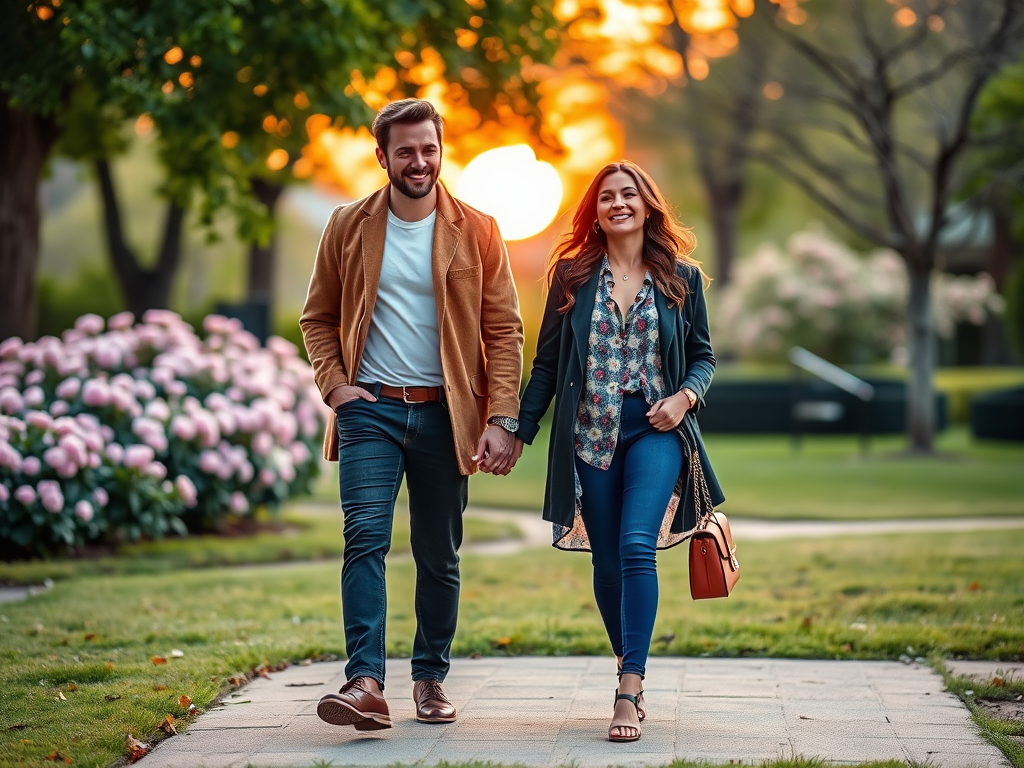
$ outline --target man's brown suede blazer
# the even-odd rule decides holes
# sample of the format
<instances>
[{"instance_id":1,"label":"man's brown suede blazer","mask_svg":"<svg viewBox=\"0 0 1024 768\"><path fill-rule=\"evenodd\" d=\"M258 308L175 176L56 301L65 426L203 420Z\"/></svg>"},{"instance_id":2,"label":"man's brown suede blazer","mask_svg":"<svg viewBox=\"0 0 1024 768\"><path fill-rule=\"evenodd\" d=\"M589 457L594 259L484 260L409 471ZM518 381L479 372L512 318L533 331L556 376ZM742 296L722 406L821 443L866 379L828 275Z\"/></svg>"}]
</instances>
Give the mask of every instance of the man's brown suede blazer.
<instances>
[{"instance_id":1,"label":"man's brown suede blazer","mask_svg":"<svg viewBox=\"0 0 1024 768\"><path fill-rule=\"evenodd\" d=\"M494 219L454 199L439 182L433 248L433 280L439 330L441 363L460 472L466 476L477 471L473 456L487 419L493 416L518 416L522 359L523 329L508 255ZM390 184L367 198L335 209L322 235L300 324L318 388L325 401L335 387L356 382L381 274L390 190ZM336 419L332 417L325 433L324 458L334 461L338 454Z\"/></svg>"}]
</instances>

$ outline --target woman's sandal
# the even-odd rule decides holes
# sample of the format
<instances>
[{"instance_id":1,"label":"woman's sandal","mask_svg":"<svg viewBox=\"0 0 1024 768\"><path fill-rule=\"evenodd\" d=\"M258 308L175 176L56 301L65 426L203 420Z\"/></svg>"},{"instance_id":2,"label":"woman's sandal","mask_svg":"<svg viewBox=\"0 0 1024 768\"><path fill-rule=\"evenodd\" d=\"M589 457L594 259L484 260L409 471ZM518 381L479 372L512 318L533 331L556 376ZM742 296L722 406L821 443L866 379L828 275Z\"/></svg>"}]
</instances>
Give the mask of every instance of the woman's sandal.
<instances>
[{"instance_id":1,"label":"woman's sandal","mask_svg":"<svg viewBox=\"0 0 1024 768\"><path fill-rule=\"evenodd\" d=\"M643 689L637 695L638 700L636 704L639 722L645 721L646 713L645 705L643 701ZM621 666L618 666L617 672L618 678L621 683L622 671ZM614 692L618 695L618 689Z\"/></svg>"},{"instance_id":2,"label":"woman's sandal","mask_svg":"<svg viewBox=\"0 0 1024 768\"><path fill-rule=\"evenodd\" d=\"M613 721L609 727L608 740L617 743L633 742L639 740L641 736L641 731L639 727L628 724L617 724ZM637 708L639 718L639 695L619 693L616 691L615 702L621 699L629 701ZM635 735L619 735L611 732L616 729L622 731L626 730L631 731L635 731Z\"/></svg>"}]
</instances>

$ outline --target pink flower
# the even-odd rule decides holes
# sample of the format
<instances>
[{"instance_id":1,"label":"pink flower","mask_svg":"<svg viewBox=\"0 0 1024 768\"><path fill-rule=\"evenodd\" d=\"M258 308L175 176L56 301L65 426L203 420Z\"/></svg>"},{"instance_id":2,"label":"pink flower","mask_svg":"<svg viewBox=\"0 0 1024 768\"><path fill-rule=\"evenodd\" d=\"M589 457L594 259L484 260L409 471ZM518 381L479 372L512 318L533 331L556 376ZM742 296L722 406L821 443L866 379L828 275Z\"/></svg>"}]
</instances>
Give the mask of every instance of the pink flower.
<instances>
[{"instance_id":1,"label":"pink flower","mask_svg":"<svg viewBox=\"0 0 1024 768\"><path fill-rule=\"evenodd\" d=\"M65 449L59 446L55 446L46 450L43 455L43 459L47 466L54 470L59 472L65 468L71 461Z\"/></svg>"},{"instance_id":2,"label":"pink flower","mask_svg":"<svg viewBox=\"0 0 1024 768\"><path fill-rule=\"evenodd\" d=\"M106 490L101 487L97 487L92 494L92 500L96 507L103 508L109 503L109 496Z\"/></svg>"},{"instance_id":3,"label":"pink flower","mask_svg":"<svg viewBox=\"0 0 1024 768\"><path fill-rule=\"evenodd\" d=\"M234 434L237 430L237 423L231 411L227 410L218 410L215 415L221 434L229 436Z\"/></svg>"},{"instance_id":4,"label":"pink flower","mask_svg":"<svg viewBox=\"0 0 1024 768\"><path fill-rule=\"evenodd\" d=\"M212 450L206 450L201 452L198 464L200 470L205 473L211 475L216 475L224 462L220 454Z\"/></svg>"},{"instance_id":5,"label":"pink flower","mask_svg":"<svg viewBox=\"0 0 1024 768\"><path fill-rule=\"evenodd\" d=\"M112 330L125 330L131 328L135 320L134 316L131 312L125 311L112 316L108 321L108 327Z\"/></svg>"},{"instance_id":6,"label":"pink flower","mask_svg":"<svg viewBox=\"0 0 1024 768\"><path fill-rule=\"evenodd\" d=\"M0 504L8 502L10 496L10 492L7 486L0 482Z\"/></svg>"},{"instance_id":7,"label":"pink flower","mask_svg":"<svg viewBox=\"0 0 1024 768\"><path fill-rule=\"evenodd\" d=\"M220 441L220 434L218 422L213 414L207 411L199 410L192 416L195 420L200 444L204 447L212 447Z\"/></svg>"},{"instance_id":8,"label":"pink flower","mask_svg":"<svg viewBox=\"0 0 1024 768\"><path fill-rule=\"evenodd\" d=\"M54 480L41 480L37 485L38 495L44 509L51 513L56 513L63 510L65 500L59 483Z\"/></svg>"},{"instance_id":9,"label":"pink flower","mask_svg":"<svg viewBox=\"0 0 1024 768\"><path fill-rule=\"evenodd\" d=\"M77 517L84 522L88 522L94 517L94 511L92 506L87 500L81 500L76 503L74 510Z\"/></svg>"},{"instance_id":10,"label":"pink flower","mask_svg":"<svg viewBox=\"0 0 1024 768\"><path fill-rule=\"evenodd\" d=\"M7 359L12 359L16 358L24 345L23 341L17 337L10 337L0 342L0 358Z\"/></svg>"},{"instance_id":11,"label":"pink flower","mask_svg":"<svg viewBox=\"0 0 1024 768\"><path fill-rule=\"evenodd\" d=\"M160 325L166 327L175 327L183 322L182 317L173 311L162 309L150 309L145 312L143 316L143 322L155 325Z\"/></svg>"},{"instance_id":12,"label":"pink flower","mask_svg":"<svg viewBox=\"0 0 1024 768\"><path fill-rule=\"evenodd\" d=\"M37 385L41 383L45 380L45 372L38 369L36 369L28 372L24 379L25 384L31 386Z\"/></svg>"},{"instance_id":13,"label":"pink flower","mask_svg":"<svg viewBox=\"0 0 1024 768\"><path fill-rule=\"evenodd\" d=\"M245 514L249 509L249 502L245 495L238 490L231 495L229 503L229 509L236 514Z\"/></svg>"},{"instance_id":14,"label":"pink flower","mask_svg":"<svg viewBox=\"0 0 1024 768\"><path fill-rule=\"evenodd\" d=\"M178 439L186 442L190 441L196 436L197 428L195 421L185 414L178 414L173 418L170 428L171 434Z\"/></svg>"},{"instance_id":15,"label":"pink flower","mask_svg":"<svg viewBox=\"0 0 1024 768\"><path fill-rule=\"evenodd\" d=\"M277 476L273 469L266 467L261 469L259 473L258 479L261 484L268 487L274 484Z\"/></svg>"},{"instance_id":16,"label":"pink flower","mask_svg":"<svg viewBox=\"0 0 1024 768\"><path fill-rule=\"evenodd\" d=\"M35 489L29 485L21 485L14 492L14 498L23 505L28 506L36 500L37 496Z\"/></svg>"},{"instance_id":17,"label":"pink flower","mask_svg":"<svg viewBox=\"0 0 1024 768\"><path fill-rule=\"evenodd\" d=\"M175 481L175 486L179 495L187 507L192 508L198 503L197 490L192 480L186 475L179 475Z\"/></svg>"},{"instance_id":18,"label":"pink flower","mask_svg":"<svg viewBox=\"0 0 1024 768\"><path fill-rule=\"evenodd\" d=\"M37 408L45 402L45 394L40 386L30 386L24 393L23 399L26 407Z\"/></svg>"},{"instance_id":19,"label":"pink flower","mask_svg":"<svg viewBox=\"0 0 1024 768\"><path fill-rule=\"evenodd\" d=\"M203 327L206 332L212 334L222 334L227 335L242 328L241 322L234 318L230 319L224 316L216 314L211 314L204 318L203 323Z\"/></svg>"},{"instance_id":20,"label":"pink flower","mask_svg":"<svg viewBox=\"0 0 1024 768\"><path fill-rule=\"evenodd\" d=\"M38 475L42 468L40 459L35 456L27 456L22 462L21 470L25 475L33 477Z\"/></svg>"},{"instance_id":21,"label":"pink flower","mask_svg":"<svg viewBox=\"0 0 1024 768\"><path fill-rule=\"evenodd\" d=\"M107 370L111 370L120 366L122 359L121 351L115 345L108 343L99 343L93 353L93 358L98 366L102 369Z\"/></svg>"},{"instance_id":22,"label":"pink flower","mask_svg":"<svg viewBox=\"0 0 1024 768\"><path fill-rule=\"evenodd\" d=\"M268 432L257 432L253 437L253 453L257 456L266 456L273 448L273 436Z\"/></svg>"},{"instance_id":23,"label":"pink flower","mask_svg":"<svg viewBox=\"0 0 1024 768\"><path fill-rule=\"evenodd\" d=\"M238 469L238 478L240 482L246 484L253 480L255 472L254 467L251 462L245 461Z\"/></svg>"},{"instance_id":24,"label":"pink flower","mask_svg":"<svg viewBox=\"0 0 1024 768\"><path fill-rule=\"evenodd\" d=\"M22 457L18 450L16 449L7 442L0 442L0 467L6 467L16 472L20 471L22 467L23 461Z\"/></svg>"},{"instance_id":25,"label":"pink flower","mask_svg":"<svg viewBox=\"0 0 1024 768\"><path fill-rule=\"evenodd\" d=\"M54 416L62 416L68 413L70 409L69 404L63 400L56 400L50 404L50 413Z\"/></svg>"},{"instance_id":26,"label":"pink flower","mask_svg":"<svg viewBox=\"0 0 1024 768\"><path fill-rule=\"evenodd\" d=\"M140 445L136 444L128 447L124 452L124 465L129 468L134 469L141 469L155 460L155 453L153 448L147 445Z\"/></svg>"},{"instance_id":27,"label":"pink flower","mask_svg":"<svg viewBox=\"0 0 1024 768\"><path fill-rule=\"evenodd\" d=\"M88 450L84 441L76 435L68 435L61 438L57 446L64 450L69 460L80 466L85 466L88 461Z\"/></svg>"},{"instance_id":28,"label":"pink flower","mask_svg":"<svg viewBox=\"0 0 1024 768\"><path fill-rule=\"evenodd\" d=\"M163 399L157 398L147 402L144 411L145 415L150 418L160 422L166 422L170 419L171 413L170 408Z\"/></svg>"},{"instance_id":29,"label":"pink flower","mask_svg":"<svg viewBox=\"0 0 1024 768\"><path fill-rule=\"evenodd\" d=\"M305 443L299 442L295 442L290 445L288 449L294 463L294 464L301 465L310 460L311 454Z\"/></svg>"},{"instance_id":30,"label":"pink flower","mask_svg":"<svg viewBox=\"0 0 1024 768\"><path fill-rule=\"evenodd\" d=\"M13 387L6 387L0 390L0 412L10 415L20 412L24 407L24 401L20 393Z\"/></svg>"},{"instance_id":31,"label":"pink flower","mask_svg":"<svg viewBox=\"0 0 1024 768\"><path fill-rule=\"evenodd\" d=\"M120 465L123 461L125 457L125 450L123 446L117 443L112 442L107 445L104 452L108 460L115 465Z\"/></svg>"},{"instance_id":32,"label":"pink flower","mask_svg":"<svg viewBox=\"0 0 1024 768\"><path fill-rule=\"evenodd\" d=\"M142 468L143 473L148 476L160 480L164 479L167 473L167 469L165 465L158 461L151 461Z\"/></svg>"},{"instance_id":33,"label":"pink flower","mask_svg":"<svg viewBox=\"0 0 1024 768\"><path fill-rule=\"evenodd\" d=\"M266 348L279 358L285 358L296 357L298 353L298 349L294 344L279 336L272 336L266 340Z\"/></svg>"},{"instance_id":34,"label":"pink flower","mask_svg":"<svg viewBox=\"0 0 1024 768\"><path fill-rule=\"evenodd\" d=\"M168 383L164 388L168 395L172 397L182 397L187 394L187 386L183 381L175 380Z\"/></svg>"},{"instance_id":35,"label":"pink flower","mask_svg":"<svg viewBox=\"0 0 1024 768\"><path fill-rule=\"evenodd\" d=\"M127 413L134 412L138 406L133 393L130 389L120 386L111 387L112 403L117 410Z\"/></svg>"},{"instance_id":36,"label":"pink flower","mask_svg":"<svg viewBox=\"0 0 1024 768\"><path fill-rule=\"evenodd\" d=\"M104 319L98 315L89 313L81 316L75 322L75 328L87 335L94 336L104 331Z\"/></svg>"},{"instance_id":37,"label":"pink flower","mask_svg":"<svg viewBox=\"0 0 1024 768\"><path fill-rule=\"evenodd\" d=\"M110 385L104 380L100 379L89 379L84 384L82 388L82 399L86 406L103 408L110 404L112 396Z\"/></svg>"}]
</instances>

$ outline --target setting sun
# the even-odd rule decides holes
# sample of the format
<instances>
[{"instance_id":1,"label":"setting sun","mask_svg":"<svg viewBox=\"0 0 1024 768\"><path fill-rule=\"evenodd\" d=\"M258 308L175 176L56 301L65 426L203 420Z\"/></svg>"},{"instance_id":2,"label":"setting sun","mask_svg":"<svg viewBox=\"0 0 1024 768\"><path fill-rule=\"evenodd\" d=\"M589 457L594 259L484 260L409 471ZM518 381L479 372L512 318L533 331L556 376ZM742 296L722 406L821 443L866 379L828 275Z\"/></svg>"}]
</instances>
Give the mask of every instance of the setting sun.
<instances>
[{"instance_id":1,"label":"setting sun","mask_svg":"<svg viewBox=\"0 0 1024 768\"><path fill-rule=\"evenodd\" d=\"M497 148L481 153L467 164L458 181L457 196L471 205L495 217L505 240L519 240L528 238L544 230L555 218L562 200L563 190L561 179L553 166L537 159L532 149L524 144Z\"/></svg>"}]
</instances>

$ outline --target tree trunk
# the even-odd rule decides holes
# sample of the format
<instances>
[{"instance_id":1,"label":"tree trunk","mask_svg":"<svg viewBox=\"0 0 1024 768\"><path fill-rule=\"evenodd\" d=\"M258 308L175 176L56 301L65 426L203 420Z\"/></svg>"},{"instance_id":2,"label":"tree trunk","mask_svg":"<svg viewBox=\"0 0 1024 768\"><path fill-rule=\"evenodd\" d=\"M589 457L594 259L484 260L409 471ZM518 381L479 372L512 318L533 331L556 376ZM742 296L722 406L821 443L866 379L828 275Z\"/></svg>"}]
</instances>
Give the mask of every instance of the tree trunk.
<instances>
[{"instance_id":1,"label":"tree trunk","mask_svg":"<svg viewBox=\"0 0 1024 768\"><path fill-rule=\"evenodd\" d=\"M29 340L34 338L36 321L35 286L39 255L41 211L38 186L42 170L58 132L55 122L10 106L8 93L0 90L0 340L14 336Z\"/></svg>"},{"instance_id":2,"label":"tree trunk","mask_svg":"<svg viewBox=\"0 0 1024 768\"><path fill-rule=\"evenodd\" d=\"M907 386L907 433L909 440L909 450L914 453L933 453L936 422L935 395L933 379L936 363L936 340L930 293L931 270L922 270L909 266L913 262L908 257L909 288L907 341L909 354L910 374Z\"/></svg>"},{"instance_id":3,"label":"tree trunk","mask_svg":"<svg viewBox=\"0 0 1024 768\"><path fill-rule=\"evenodd\" d=\"M713 179L705 177L704 184L709 202L709 211L714 239L716 263L713 276L720 287L730 282L732 266L736 257L739 209L742 201L744 186L743 181L736 181L723 184L716 184Z\"/></svg>"},{"instance_id":4,"label":"tree trunk","mask_svg":"<svg viewBox=\"0 0 1024 768\"><path fill-rule=\"evenodd\" d=\"M269 314L273 296L273 282L276 258L276 231L272 228L268 241L264 244L254 242L250 244L249 261L248 302L266 305ZM260 178L252 178L250 181L254 195L266 207L268 217L273 223L276 213L276 205L284 189L283 185Z\"/></svg>"},{"instance_id":5,"label":"tree trunk","mask_svg":"<svg viewBox=\"0 0 1024 768\"><path fill-rule=\"evenodd\" d=\"M141 317L148 309L167 308L171 290L181 257L182 235L185 209L173 201L169 201L161 247L154 267L149 269L143 268L124 238L118 199L108 161L100 158L95 164L103 203L104 226L110 257L127 306L137 317Z\"/></svg>"}]
</instances>

